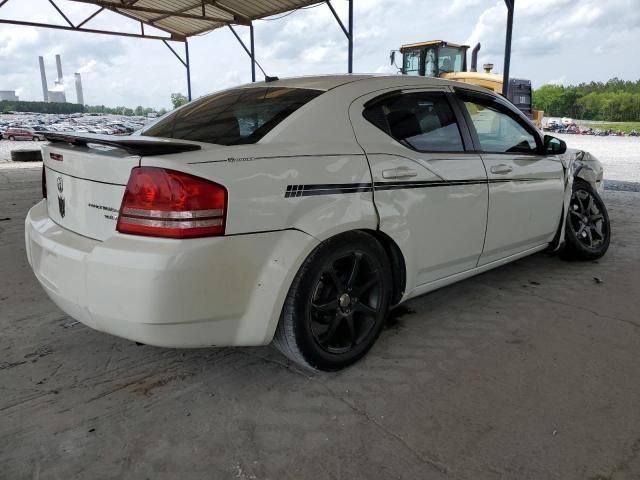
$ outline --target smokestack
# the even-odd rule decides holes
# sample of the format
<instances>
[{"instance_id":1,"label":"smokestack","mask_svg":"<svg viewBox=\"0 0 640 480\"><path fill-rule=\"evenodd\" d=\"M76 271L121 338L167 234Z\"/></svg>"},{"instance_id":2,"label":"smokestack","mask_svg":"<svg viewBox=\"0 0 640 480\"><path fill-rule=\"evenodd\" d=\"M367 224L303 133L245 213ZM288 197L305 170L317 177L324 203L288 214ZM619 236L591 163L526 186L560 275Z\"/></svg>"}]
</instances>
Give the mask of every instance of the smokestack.
<instances>
[{"instance_id":1,"label":"smokestack","mask_svg":"<svg viewBox=\"0 0 640 480\"><path fill-rule=\"evenodd\" d=\"M75 73L75 82L77 99L77 103L83 105L84 105L84 101L82 83L81 77L80 73Z\"/></svg>"},{"instance_id":2,"label":"smokestack","mask_svg":"<svg viewBox=\"0 0 640 480\"><path fill-rule=\"evenodd\" d=\"M42 86L43 94L43 98L44 102L48 102L48 88L45 70L43 57L39 55L39 62L41 77Z\"/></svg>"},{"instance_id":3,"label":"smokestack","mask_svg":"<svg viewBox=\"0 0 640 480\"><path fill-rule=\"evenodd\" d=\"M478 53L481 47L481 46L480 42L473 48L472 52L472 56L471 67L470 71L473 72L477 72L477 65Z\"/></svg>"},{"instance_id":4,"label":"smokestack","mask_svg":"<svg viewBox=\"0 0 640 480\"><path fill-rule=\"evenodd\" d=\"M63 81L63 76L61 62L61 58L59 54L56 54L55 58L56 60L57 74L58 76L57 80L60 85Z\"/></svg>"}]
</instances>

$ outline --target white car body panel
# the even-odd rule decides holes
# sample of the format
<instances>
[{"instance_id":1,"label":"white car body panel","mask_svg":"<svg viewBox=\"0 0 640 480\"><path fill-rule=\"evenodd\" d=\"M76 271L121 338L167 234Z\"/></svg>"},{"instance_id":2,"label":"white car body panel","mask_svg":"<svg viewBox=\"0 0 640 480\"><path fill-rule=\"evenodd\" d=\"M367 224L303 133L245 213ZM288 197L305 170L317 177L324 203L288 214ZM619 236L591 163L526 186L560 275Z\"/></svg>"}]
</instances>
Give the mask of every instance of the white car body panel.
<instances>
[{"instance_id":1,"label":"white car body panel","mask_svg":"<svg viewBox=\"0 0 640 480\"><path fill-rule=\"evenodd\" d=\"M377 231L389 237L401 253L407 278L398 298L404 300L547 248L558 231L572 168L552 157L510 159L514 168L509 182L492 184L486 173L495 162L506 160L470 151L459 153L425 153L409 150L362 117L365 102L388 90L421 89L452 92L452 82L415 77L336 76L284 80L255 86L286 86L329 90L290 115L254 145L224 146L193 142L202 149L189 152L141 157L116 150L53 143L42 148L49 196L30 210L26 220L26 240L29 262L45 291L64 312L93 328L144 343L169 347L194 347L268 344L273 337L290 284L307 257L322 241L351 230ZM131 169L138 166L177 170L219 183L228 190L225 236L182 240L121 234L116 231L117 217ZM389 188L388 171L414 170L410 182L434 182L433 188ZM537 182L519 182L518 177L536 177ZM60 196L64 196L65 216L61 214ZM526 219L525 225L515 225L516 217ZM145 140L144 131L131 137ZM64 156L63 161L52 159L51 154Z\"/></svg>"},{"instance_id":2,"label":"white car body panel","mask_svg":"<svg viewBox=\"0 0 640 480\"><path fill-rule=\"evenodd\" d=\"M529 249L538 245L551 242L559 227L564 197L564 169L558 157L548 157L529 155L482 154L489 180L489 212L486 238L480 265L487 264ZM492 169L504 165L511 167L511 172L503 174L492 173Z\"/></svg>"},{"instance_id":3,"label":"white car body panel","mask_svg":"<svg viewBox=\"0 0 640 480\"><path fill-rule=\"evenodd\" d=\"M547 243L522 251L516 254L477 267L470 270L449 276L420 286L408 293L403 297L403 301L423 295L430 292L458 282L486 272L528 256L542 251L548 248L548 244Z\"/></svg>"},{"instance_id":4,"label":"white car body panel","mask_svg":"<svg viewBox=\"0 0 640 480\"><path fill-rule=\"evenodd\" d=\"M139 165L140 157L127 154L119 150L95 150L67 145L49 144L42 147L42 152L46 178L48 211L53 221L65 228L92 239L104 240L114 234L116 219L131 169Z\"/></svg>"},{"instance_id":5,"label":"white car body panel","mask_svg":"<svg viewBox=\"0 0 640 480\"><path fill-rule=\"evenodd\" d=\"M488 202L486 175L480 155L473 153L424 153L411 150L383 133L376 127L363 118L362 113L366 102L398 88L375 91L352 102L350 113L356 138L367 154L371 167L373 181L376 186L375 198L380 220L380 230L391 237L400 246L406 263L415 268L408 268L406 290L476 267L481 253L485 233ZM385 190L398 181L403 182L435 182L434 188L404 188ZM473 181L477 179L477 184L448 186L443 182L455 180ZM412 177L385 178L386 174L398 169L401 176L405 170ZM442 92L446 89L406 89L410 91Z\"/></svg>"},{"instance_id":6,"label":"white car body panel","mask_svg":"<svg viewBox=\"0 0 640 480\"><path fill-rule=\"evenodd\" d=\"M277 230L291 228L299 229L322 240L346 230L362 228L377 229L377 218L371 192L356 193L352 195L306 195L313 192L300 192L301 196L287 197L287 189L300 185L336 184L336 177L347 183L359 183L370 182L370 175L366 157L361 153L357 155L305 155L269 156L270 147L244 147L212 149L207 151L209 160L203 163L197 160L201 152L158 157L146 157L142 159L141 165L175 169L213 180L225 186L229 193L226 233L231 234ZM192 159L198 163L187 163Z\"/></svg>"},{"instance_id":7,"label":"white car body panel","mask_svg":"<svg viewBox=\"0 0 640 480\"><path fill-rule=\"evenodd\" d=\"M293 230L212 238L177 240L116 234L102 242L78 235L59 226L49 218L44 200L31 209L26 220L26 239L28 247L28 260L45 291L57 306L74 318L95 329L151 345L177 347L229 346L234 345L261 345L269 343L274 333L287 290L301 262L318 243L312 236Z\"/></svg>"}]
</instances>

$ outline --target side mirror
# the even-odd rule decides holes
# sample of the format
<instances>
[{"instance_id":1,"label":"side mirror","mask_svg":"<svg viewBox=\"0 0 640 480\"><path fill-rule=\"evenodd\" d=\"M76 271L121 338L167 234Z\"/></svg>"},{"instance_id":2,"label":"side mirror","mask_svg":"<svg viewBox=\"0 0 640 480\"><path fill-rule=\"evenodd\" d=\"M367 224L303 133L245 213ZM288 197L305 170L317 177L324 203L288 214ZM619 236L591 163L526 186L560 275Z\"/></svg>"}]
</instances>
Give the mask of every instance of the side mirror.
<instances>
[{"instance_id":1,"label":"side mirror","mask_svg":"<svg viewBox=\"0 0 640 480\"><path fill-rule=\"evenodd\" d=\"M560 155L565 153L567 149L566 143L562 140L555 137L548 135L544 135L544 146L546 155Z\"/></svg>"}]
</instances>

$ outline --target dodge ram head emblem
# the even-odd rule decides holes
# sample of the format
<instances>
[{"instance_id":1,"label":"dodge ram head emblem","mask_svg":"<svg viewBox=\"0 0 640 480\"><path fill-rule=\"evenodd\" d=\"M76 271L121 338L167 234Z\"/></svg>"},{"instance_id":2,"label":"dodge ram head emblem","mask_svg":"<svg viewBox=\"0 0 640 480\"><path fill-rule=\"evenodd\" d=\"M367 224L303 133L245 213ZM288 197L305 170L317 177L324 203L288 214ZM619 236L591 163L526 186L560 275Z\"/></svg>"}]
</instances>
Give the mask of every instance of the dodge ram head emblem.
<instances>
[{"instance_id":1,"label":"dodge ram head emblem","mask_svg":"<svg viewBox=\"0 0 640 480\"><path fill-rule=\"evenodd\" d=\"M60 216L63 218L65 217L65 210L66 212L65 203L65 199L63 195L61 195L63 193L64 187L63 182L63 178L61 177L57 177L57 188L59 193L58 198L58 203Z\"/></svg>"}]
</instances>

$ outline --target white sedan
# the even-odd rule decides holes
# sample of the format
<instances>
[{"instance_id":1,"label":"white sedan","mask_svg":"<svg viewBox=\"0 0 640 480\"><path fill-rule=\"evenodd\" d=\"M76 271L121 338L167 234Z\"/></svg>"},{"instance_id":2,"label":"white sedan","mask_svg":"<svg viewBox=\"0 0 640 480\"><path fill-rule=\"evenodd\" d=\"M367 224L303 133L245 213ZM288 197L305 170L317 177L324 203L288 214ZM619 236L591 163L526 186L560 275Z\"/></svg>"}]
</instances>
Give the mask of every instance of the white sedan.
<instances>
[{"instance_id":1,"label":"white sedan","mask_svg":"<svg viewBox=\"0 0 640 480\"><path fill-rule=\"evenodd\" d=\"M543 250L557 250L585 260L604 256L611 236L607 212L599 193L603 188L601 164L586 152L567 152L564 142L541 133L507 101L481 88L443 80L401 76L323 76L252 84L205 96L164 116L139 134L129 138L51 133L43 150L43 200L31 209L25 222L28 260L48 296L66 313L92 328L142 343L166 347L245 346L273 344L294 361L321 370L336 370L354 363L371 348L382 329L389 309L411 298Z\"/></svg>"}]
</instances>

